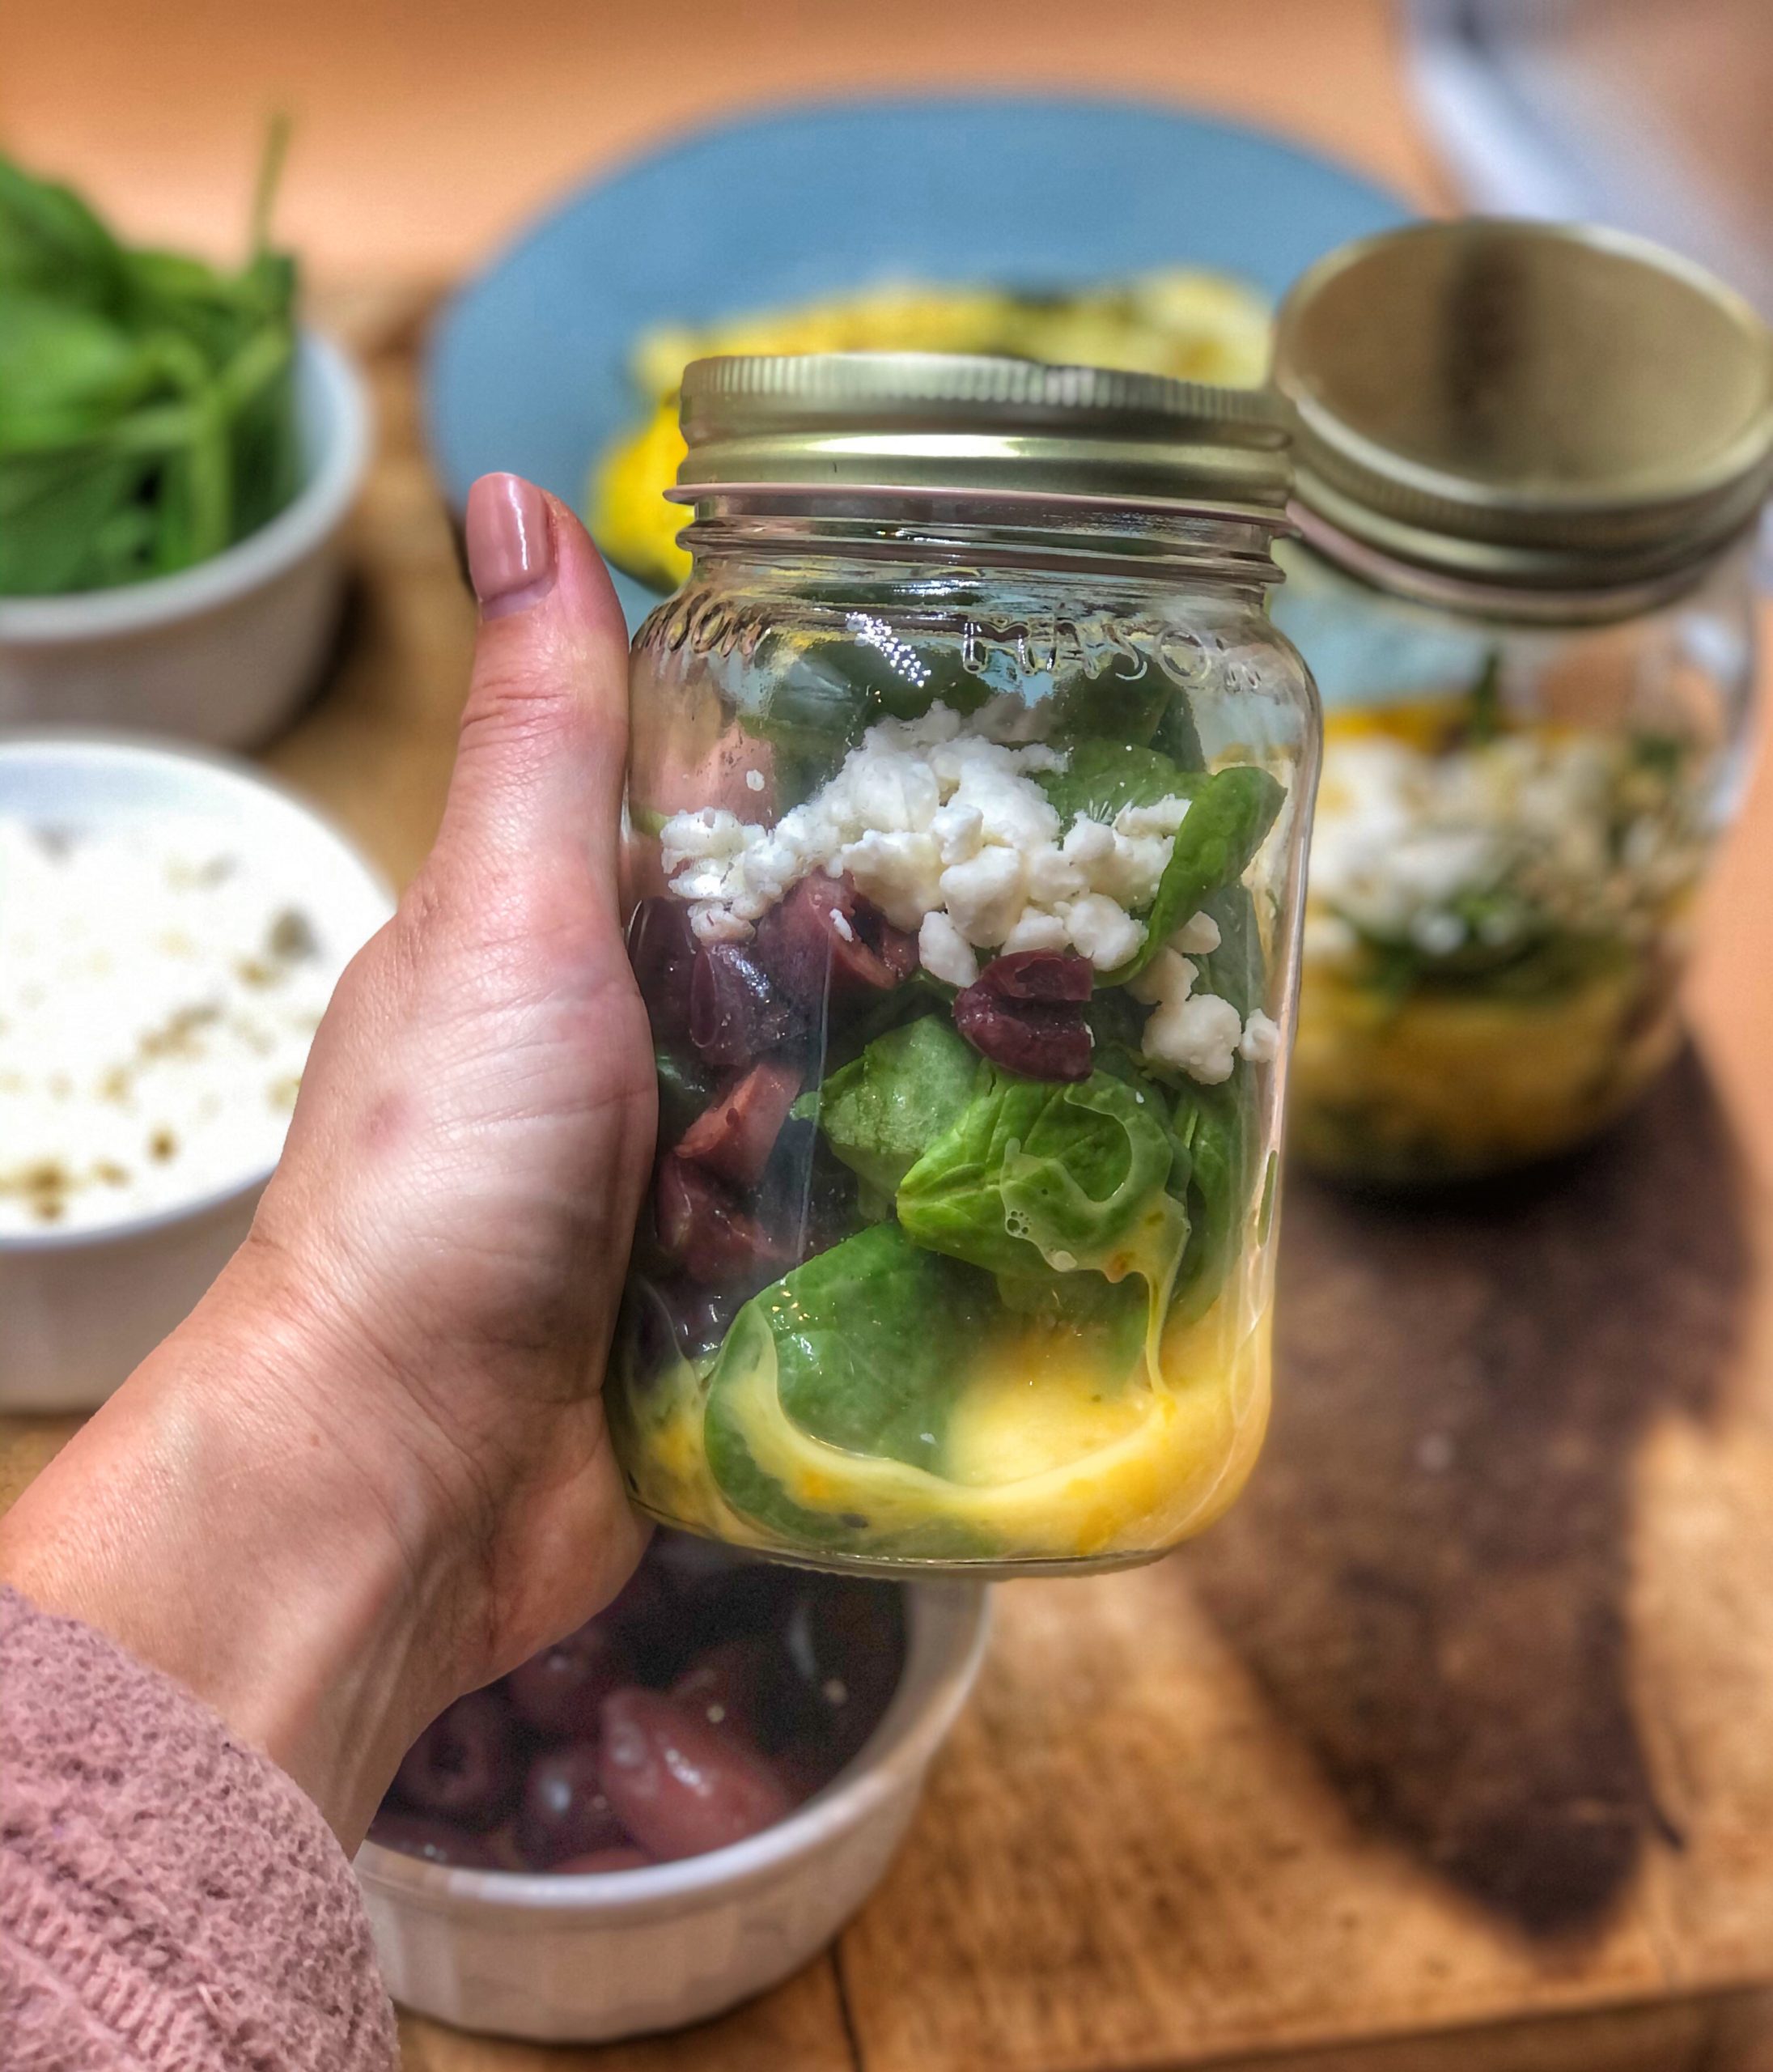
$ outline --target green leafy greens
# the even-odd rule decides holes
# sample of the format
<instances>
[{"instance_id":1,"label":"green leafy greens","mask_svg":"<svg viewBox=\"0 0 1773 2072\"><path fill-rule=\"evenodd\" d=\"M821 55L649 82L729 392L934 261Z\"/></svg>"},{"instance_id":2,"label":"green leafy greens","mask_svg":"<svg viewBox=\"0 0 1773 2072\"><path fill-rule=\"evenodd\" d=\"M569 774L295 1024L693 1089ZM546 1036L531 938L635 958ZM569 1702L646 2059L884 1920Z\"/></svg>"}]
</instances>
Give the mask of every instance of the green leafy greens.
<instances>
[{"instance_id":1,"label":"green leafy greens","mask_svg":"<svg viewBox=\"0 0 1773 2072\"><path fill-rule=\"evenodd\" d=\"M299 486L300 465L294 405L294 261L266 245L263 223L282 140L280 130L272 139L261 185L252 256L240 272L225 273L179 254L125 246L72 189L36 178L0 156L0 595L45 595L113 586L193 566L259 528L286 505Z\"/></svg>"},{"instance_id":2,"label":"green leafy greens","mask_svg":"<svg viewBox=\"0 0 1773 2072\"><path fill-rule=\"evenodd\" d=\"M727 1335L710 1378L704 1429L709 1466L724 1496L740 1512L816 1546L839 1545L867 1530L869 1521L810 1509L765 1462L774 1441L791 1456L797 1450L782 1420L814 1439L858 1456L936 1470L957 1378L990 1332L995 1309L990 1280L961 1264L919 1247L890 1221L860 1233L792 1271L744 1306ZM972 1550L957 1527L936 1521L895 1551L961 1555Z\"/></svg>"},{"instance_id":3,"label":"green leafy greens","mask_svg":"<svg viewBox=\"0 0 1773 2072\"><path fill-rule=\"evenodd\" d=\"M1030 1081L988 1066L966 1110L904 1176L895 1201L900 1223L916 1242L1002 1276L1033 1280L1092 1268L1114 1281L1135 1272L1164 1300L1186 1236L1186 1213L1166 1191L1173 1156L1167 1107L1158 1089L1101 1070L1072 1085Z\"/></svg>"},{"instance_id":4,"label":"green leafy greens","mask_svg":"<svg viewBox=\"0 0 1773 2072\"><path fill-rule=\"evenodd\" d=\"M829 1076L819 1092L802 1097L793 1111L799 1119L818 1120L834 1153L877 1194L889 1198L931 1143L949 1129L966 1109L982 1064L944 1014L928 1014L875 1039L855 1061Z\"/></svg>"}]
</instances>

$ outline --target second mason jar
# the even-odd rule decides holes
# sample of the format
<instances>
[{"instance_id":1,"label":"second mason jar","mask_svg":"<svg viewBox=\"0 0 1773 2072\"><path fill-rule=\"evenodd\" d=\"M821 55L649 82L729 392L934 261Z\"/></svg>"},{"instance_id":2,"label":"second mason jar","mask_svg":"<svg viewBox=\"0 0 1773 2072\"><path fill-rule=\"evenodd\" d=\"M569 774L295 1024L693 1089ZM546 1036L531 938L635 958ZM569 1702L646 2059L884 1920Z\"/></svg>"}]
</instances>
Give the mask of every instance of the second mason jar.
<instances>
[{"instance_id":1,"label":"second mason jar","mask_svg":"<svg viewBox=\"0 0 1773 2072\"><path fill-rule=\"evenodd\" d=\"M1318 726L1309 678L1264 609L1290 482L1285 422L1269 398L1124 374L991 359L898 355L715 359L690 367L682 388L693 574L635 640L628 859L632 953L654 1025L661 1103L660 1151L607 1391L617 1446L635 1501L668 1524L822 1565L1010 1572L1109 1567L1152 1557L1218 1515L1243 1484L1266 1425L1279 1132Z\"/></svg>"},{"instance_id":2,"label":"second mason jar","mask_svg":"<svg viewBox=\"0 0 1773 2072\"><path fill-rule=\"evenodd\" d=\"M1751 550L1773 448L1773 342L1754 311L1687 262L1628 236L1550 224L1479 221L1415 226L1334 253L1292 291L1279 321L1276 378L1299 406L1298 524L1279 616L1310 659L1326 704L1326 749L1312 861L1290 1142L1322 1170L1364 1183L1415 1187L1484 1176L1569 1149L1617 1118L1669 1059L1680 1039L1675 996L1705 864L1738 796L1754 652Z\"/></svg>"}]
</instances>

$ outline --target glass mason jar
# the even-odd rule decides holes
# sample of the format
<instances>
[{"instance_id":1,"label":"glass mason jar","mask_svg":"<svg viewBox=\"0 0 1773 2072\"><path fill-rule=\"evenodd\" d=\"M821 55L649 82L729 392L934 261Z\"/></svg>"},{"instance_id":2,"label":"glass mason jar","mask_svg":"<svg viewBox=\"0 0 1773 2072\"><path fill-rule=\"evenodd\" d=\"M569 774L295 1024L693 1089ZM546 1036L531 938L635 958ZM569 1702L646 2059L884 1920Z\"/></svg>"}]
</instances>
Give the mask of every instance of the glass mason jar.
<instances>
[{"instance_id":1,"label":"glass mason jar","mask_svg":"<svg viewBox=\"0 0 1773 2072\"><path fill-rule=\"evenodd\" d=\"M660 1522L817 1565L1007 1572L1113 1566L1152 1557L1222 1511L1246 1478L1266 1425L1278 1139L1318 723L1308 673L1264 610L1289 475L1284 419L1270 399L1139 376L986 359L889 355L704 361L683 384L692 575L635 639L628 853L631 952L655 1027L661 1105L660 1152L606 1394L633 1497Z\"/></svg>"},{"instance_id":2,"label":"glass mason jar","mask_svg":"<svg viewBox=\"0 0 1773 2072\"><path fill-rule=\"evenodd\" d=\"M1701 877L1739 796L1756 652L1750 537L1767 487L1773 431L1773 347L1754 312L1695 269L1635 239L1546 225L1482 222L1419 226L1335 253L1296 286L1279 316L1275 379L1298 409L1299 478L1279 621L1309 657L1324 700L1326 742L1311 864L1289 1141L1318 1170L1365 1184L1416 1187L1476 1178L1568 1149L1617 1118L1669 1060L1681 1042L1677 996Z\"/></svg>"}]
</instances>

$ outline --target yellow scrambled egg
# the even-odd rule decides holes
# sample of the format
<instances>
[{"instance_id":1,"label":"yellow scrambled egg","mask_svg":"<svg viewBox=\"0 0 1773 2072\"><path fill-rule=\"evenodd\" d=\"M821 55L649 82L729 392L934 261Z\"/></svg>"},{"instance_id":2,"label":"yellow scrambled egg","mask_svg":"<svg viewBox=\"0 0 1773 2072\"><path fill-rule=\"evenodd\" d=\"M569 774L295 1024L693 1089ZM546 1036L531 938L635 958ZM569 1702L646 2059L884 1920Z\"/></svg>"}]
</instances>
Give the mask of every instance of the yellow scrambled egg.
<instances>
[{"instance_id":1,"label":"yellow scrambled egg","mask_svg":"<svg viewBox=\"0 0 1773 2072\"><path fill-rule=\"evenodd\" d=\"M1195 269L1162 270L1063 297L1033 297L986 287L890 284L795 308L739 316L700 331L672 326L647 333L635 346L633 373L647 414L597 461L588 496L592 532L612 561L662 592L674 588L688 572L689 556L675 541L685 514L664 499L685 451L677 426L677 389L684 366L711 355L894 350L1003 354L1054 363L1099 365L1227 385L1255 385L1265 377L1269 351L1269 310L1265 300L1242 282Z\"/></svg>"}]
</instances>

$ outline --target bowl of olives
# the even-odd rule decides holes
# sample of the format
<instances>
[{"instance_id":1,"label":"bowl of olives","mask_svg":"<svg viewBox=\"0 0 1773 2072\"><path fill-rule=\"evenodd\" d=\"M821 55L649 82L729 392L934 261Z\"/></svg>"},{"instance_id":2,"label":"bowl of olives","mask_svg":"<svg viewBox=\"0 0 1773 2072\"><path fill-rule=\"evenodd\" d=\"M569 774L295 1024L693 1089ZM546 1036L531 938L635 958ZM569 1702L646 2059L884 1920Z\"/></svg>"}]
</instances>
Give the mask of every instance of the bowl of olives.
<instances>
[{"instance_id":1,"label":"bowl of olives","mask_svg":"<svg viewBox=\"0 0 1773 2072\"><path fill-rule=\"evenodd\" d=\"M397 2002L460 2027L545 2040L594 2041L674 2027L714 2015L786 1976L829 1941L882 1877L915 1807L927 1766L965 1699L984 1650L986 1600L978 1585L845 1578L770 1564L684 1535L659 1532L630 1585L606 1611L490 1686L456 1701L409 1751L356 1861L385 1979Z\"/></svg>"}]
</instances>

